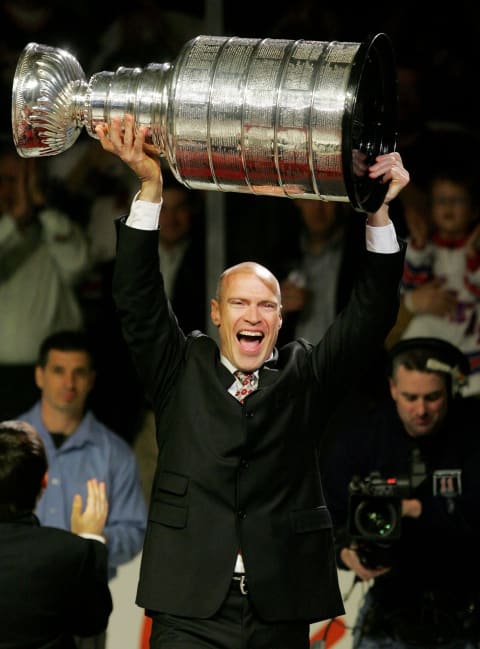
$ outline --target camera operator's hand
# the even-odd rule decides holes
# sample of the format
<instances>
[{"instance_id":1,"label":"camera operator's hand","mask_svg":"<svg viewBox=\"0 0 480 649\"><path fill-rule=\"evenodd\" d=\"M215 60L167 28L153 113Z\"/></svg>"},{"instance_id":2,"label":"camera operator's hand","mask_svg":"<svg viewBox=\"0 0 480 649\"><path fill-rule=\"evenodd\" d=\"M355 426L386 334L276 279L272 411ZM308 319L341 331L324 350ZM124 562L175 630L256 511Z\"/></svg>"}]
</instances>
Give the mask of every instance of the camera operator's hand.
<instances>
[{"instance_id":1,"label":"camera operator's hand","mask_svg":"<svg viewBox=\"0 0 480 649\"><path fill-rule=\"evenodd\" d=\"M402 499L401 505L402 517L406 517L419 518L422 512L422 505L420 500L414 498L412 499Z\"/></svg>"},{"instance_id":2,"label":"camera operator's hand","mask_svg":"<svg viewBox=\"0 0 480 649\"><path fill-rule=\"evenodd\" d=\"M375 578L389 571L391 567L368 568L361 563L359 556L354 546L342 548L340 554L340 558L345 565L356 574L359 579L363 581L367 581Z\"/></svg>"}]
</instances>

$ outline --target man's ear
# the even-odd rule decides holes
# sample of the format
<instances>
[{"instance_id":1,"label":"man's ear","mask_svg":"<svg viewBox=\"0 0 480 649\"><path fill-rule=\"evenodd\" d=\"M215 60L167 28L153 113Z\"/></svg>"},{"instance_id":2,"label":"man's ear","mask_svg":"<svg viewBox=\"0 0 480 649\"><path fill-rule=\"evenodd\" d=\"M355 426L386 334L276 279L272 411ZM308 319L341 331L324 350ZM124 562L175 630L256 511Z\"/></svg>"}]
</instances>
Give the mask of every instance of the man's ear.
<instances>
[{"instance_id":1,"label":"man's ear","mask_svg":"<svg viewBox=\"0 0 480 649\"><path fill-rule=\"evenodd\" d=\"M36 503L38 504L47 486L48 482L48 471L47 473L46 471L41 480L40 489L37 495L36 499Z\"/></svg>"},{"instance_id":2,"label":"man's ear","mask_svg":"<svg viewBox=\"0 0 480 649\"><path fill-rule=\"evenodd\" d=\"M220 325L220 320L219 305L217 300L213 298L212 298L210 304L211 308L211 312L210 314L212 323L217 327L221 326Z\"/></svg>"},{"instance_id":3,"label":"man's ear","mask_svg":"<svg viewBox=\"0 0 480 649\"><path fill-rule=\"evenodd\" d=\"M396 401L397 395L397 390L396 385L393 379L390 376L389 381L389 388L391 396L394 401Z\"/></svg>"},{"instance_id":4,"label":"man's ear","mask_svg":"<svg viewBox=\"0 0 480 649\"><path fill-rule=\"evenodd\" d=\"M35 378L35 382L37 386L41 391L43 387L43 368L36 364L35 369L35 375L34 373Z\"/></svg>"}]
</instances>

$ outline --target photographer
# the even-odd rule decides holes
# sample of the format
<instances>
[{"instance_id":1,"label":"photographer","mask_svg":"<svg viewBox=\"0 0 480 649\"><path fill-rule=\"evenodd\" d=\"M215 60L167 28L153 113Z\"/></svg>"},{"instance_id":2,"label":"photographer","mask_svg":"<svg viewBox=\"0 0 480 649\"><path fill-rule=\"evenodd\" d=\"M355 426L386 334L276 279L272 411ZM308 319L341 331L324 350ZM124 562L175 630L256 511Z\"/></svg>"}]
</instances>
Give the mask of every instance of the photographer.
<instances>
[{"instance_id":1,"label":"photographer","mask_svg":"<svg viewBox=\"0 0 480 649\"><path fill-rule=\"evenodd\" d=\"M480 534L480 438L478 434L480 403L477 399L463 399L457 394L468 373L468 361L459 350L447 342L432 338L414 338L397 343L389 353L389 394L385 400L359 413L345 407L334 423L335 437L329 452L325 453L324 482L327 500L335 522L338 566L342 569L354 571L356 581L372 581L356 621L353 635L355 649L423 647L463 648L478 640L478 625L480 578L477 556Z\"/></svg>"}]
</instances>

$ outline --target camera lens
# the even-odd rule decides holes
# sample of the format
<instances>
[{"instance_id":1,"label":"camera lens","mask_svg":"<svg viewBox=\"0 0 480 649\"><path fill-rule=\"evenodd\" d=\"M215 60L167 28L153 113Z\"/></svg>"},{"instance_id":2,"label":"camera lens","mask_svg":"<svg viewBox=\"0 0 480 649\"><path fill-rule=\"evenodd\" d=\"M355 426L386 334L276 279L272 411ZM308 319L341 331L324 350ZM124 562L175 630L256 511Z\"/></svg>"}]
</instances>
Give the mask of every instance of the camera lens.
<instances>
[{"instance_id":1,"label":"camera lens","mask_svg":"<svg viewBox=\"0 0 480 649\"><path fill-rule=\"evenodd\" d=\"M373 539L385 539L390 537L397 532L398 524L398 510L389 499L376 499L370 500L364 500L359 503L354 514L354 520L357 530L363 537Z\"/></svg>"}]
</instances>

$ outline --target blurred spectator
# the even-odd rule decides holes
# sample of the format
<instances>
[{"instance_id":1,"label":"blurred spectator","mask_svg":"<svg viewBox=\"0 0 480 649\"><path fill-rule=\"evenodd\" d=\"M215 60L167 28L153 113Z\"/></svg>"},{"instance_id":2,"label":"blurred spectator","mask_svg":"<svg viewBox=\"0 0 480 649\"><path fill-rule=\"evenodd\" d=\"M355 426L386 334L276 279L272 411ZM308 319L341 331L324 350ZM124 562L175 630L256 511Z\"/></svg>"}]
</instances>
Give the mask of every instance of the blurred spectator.
<instances>
[{"instance_id":1,"label":"blurred spectator","mask_svg":"<svg viewBox=\"0 0 480 649\"><path fill-rule=\"evenodd\" d=\"M416 218L409 222L409 235L403 282L403 303L412 315L403 333L402 338L425 336L440 338L458 346L470 362L470 381L463 393L480 395L480 231L478 188L478 176L465 173L460 167L434 172L429 196L430 214L424 214L423 221Z\"/></svg>"},{"instance_id":2,"label":"blurred spectator","mask_svg":"<svg viewBox=\"0 0 480 649\"><path fill-rule=\"evenodd\" d=\"M277 274L281 282L283 322L278 339L283 343L302 336L315 345L321 339L336 316L347 303L358 266L361 247L363 218L349 207L341 203L304 199L297 199L292 202L297 212L299 229L295 239L291 239L289 248L281 257Z\"/></svg>"},{"instance_id":3,"label":"blurred spectator","mask_svg":"<svg viewBox=\"0 0 480 649\"><path fill-rule=\"evenodd\" d=\"M39 160L22 158L14 151L13 142L0 141L0 302L2 306L0 317L0 419L8 419L32 404L38 394L33 383L33 370L40 343L49 334L65 328L78 329L82 328L82 316L74 288L88 266L88 246L83 231L68 216L49 205L46 196L47 186L44 178L39 175Z\"/></svg>"},{"instance_id":4,"label":"blurred spectator","mask_svg":"<svg viewBox=\"0 0 480 649\"><path fill-rule=\"evenodd\" d=\"M477 140L472 130L467 128L464 124L451 121L438 122L429 119L425 89L426 79L429 73L426 61L418 58L413 53L400 53L397 65L398 95L398 124L397 149L402 152L402 156L411 173L411 181L405 192L401 194L392 213L392 217L397 229L404 237L409 234L409 225L415 220L422 221L429 207L429 192L432 175L446 159L461 160L465 167L470 163L474 166Z\"/></svg>"},{"instance_id":5,"label":"blurred spectator","mask_svg":"<svg viewBox=\"0 0 480 649\"><path fill-rule=\"evenodd\" d=\"M42 164L46 167L49 183L49 193L56 206L73 214L74 218L92 235L98 235L98 230L101 226L101 237L91 235L91 252L94 263L110 258L115 245L115 239L108 217L115 218L121 209L127 209L133 195L133 188L131 179L117 160L112 160L102 151L96 150L96 141L83 129L74 145L60 154L42 158Z\"/></svg>"},{"instance_id":6,"label":"blurred spectator","mask_svg":"<svg viewBox=\"0 0 480 649\"><path fill-rule=\"evenodd\" d=\"M432 153L432 147L436 146L436 138L438 134L431 129L426 120L425 110L422 89L424 78L424 71L421 66L421 62L413 61L408 57L404 57L397 64L398 102L398 119L397 148L408 163L411 174L411 181L405 196L401 195L392 213L392 218L403 237L409 233L406 222L410 214L420 214L422 219L426 209L428 176L431 170L431 163L436 157L437 149Z\"/></svg>"},{"instance_id":7,"label":"blurred spectator","mask_svg":"<svg viewBox=\"0 0 480 649\"><path fill-rule=\"evenodd\" d=\"M37 429L44 442L49 462L49 473L50 483L38 504L37 513L42 523L65 529L69 528L68 507L75 493L83 493L87 479L93 477L106 483L109 500L109 513L105 529L109 551L110 578L115 575L117 567L133 558L141 549L145 524L145 503L140 490L137 468L131 448L117 434L99 422L87 406L87 399L95 380L94 358L89 340L83 332L62 331L47 337L40 346L35 373L36 382L41 392L41 398L29 411L21 415L21 419L30 423Z\"/></svg>"},{"instance_id":8,"label":"blurred spectator","mask_svg":"<svg viewBox=\"0 0 480 649\"><path fill-rule=\"evenodd\" d=\"M162 272L164 279L166 292L181 326L186 334L195 329L205 330L207 313L205 279L205 243L204 218L201 192L189 190L186 186L177 181L170 171L163 170L163 191L162 220L159 232L159 251L162 261Z\"/></svg>"},{"instance_id":9,"label":"blurred spectator","mask_svg":"<svg viewBox=\"0 0 480 649\"><path fill-rule=\"evenodd\" d=\"M109 579L116 575L118 566L129 562L141 551L146 525L146 504L143 495L134 453L124 440L100 422L87 407L87 399L95 380L94 357L88 339L83 332L62 331L46 338L40 348L35 373L36 382L41 392L41 398L32 408L18 417L34 426L42 438L47 453L49 469L49 483L38 503L35 511L42 524L65 529L70 527L69 511L73 496L79 492L85 500L85 486L88 479L94 478L105 483L109 501L109 509L105 529L109 566ZM104 646L105 638L103 633L99 638L91 638L82 642L80 649L100 649Z\"/></svg>"}]
</instances>

